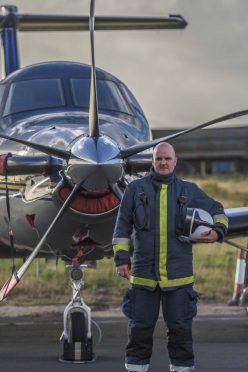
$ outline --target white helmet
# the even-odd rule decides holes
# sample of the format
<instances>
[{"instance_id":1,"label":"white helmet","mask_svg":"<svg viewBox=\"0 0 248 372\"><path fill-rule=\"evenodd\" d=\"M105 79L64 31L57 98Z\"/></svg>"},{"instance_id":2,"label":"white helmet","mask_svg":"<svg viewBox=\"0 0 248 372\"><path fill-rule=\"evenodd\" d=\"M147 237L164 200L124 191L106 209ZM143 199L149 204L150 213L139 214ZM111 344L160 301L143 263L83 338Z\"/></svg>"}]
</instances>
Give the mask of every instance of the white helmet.
<instances>
[{"instance_id":1,"label":"white helmet","mask_svg":"<svg viewBox=\"0 0 248 372\"><path fill-rule=\"evenodd\" d=\"M185 218L183 231L182 235L179 236L179 240L183 241L184 242L196 242L196 240L200 237L203 232L209 231L214 227L213 220L212 216L209 213L202 209L196 208L187 208Z\"/></svg>"}]
</instances>

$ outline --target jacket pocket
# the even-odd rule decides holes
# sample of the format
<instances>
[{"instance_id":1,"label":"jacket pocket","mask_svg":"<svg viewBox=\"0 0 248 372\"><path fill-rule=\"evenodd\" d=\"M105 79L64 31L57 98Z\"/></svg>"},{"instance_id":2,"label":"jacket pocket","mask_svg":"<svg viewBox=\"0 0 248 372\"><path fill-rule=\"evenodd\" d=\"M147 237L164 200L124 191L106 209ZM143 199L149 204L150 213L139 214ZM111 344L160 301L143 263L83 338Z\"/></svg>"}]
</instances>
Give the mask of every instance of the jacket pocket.
<instances>
[{"instance_id":1,"label":"jacket pocket","mask_svg":"<svg viewBox=\"0 0 248 372\"><path fill-rule=\"evenodd\" d=\"M138 201L138 204L137 204L133 213L133 217L134 225L137 230L147 231L150 230L150 208L148 204L144 204Z\"/></svg>"}]
</instances>

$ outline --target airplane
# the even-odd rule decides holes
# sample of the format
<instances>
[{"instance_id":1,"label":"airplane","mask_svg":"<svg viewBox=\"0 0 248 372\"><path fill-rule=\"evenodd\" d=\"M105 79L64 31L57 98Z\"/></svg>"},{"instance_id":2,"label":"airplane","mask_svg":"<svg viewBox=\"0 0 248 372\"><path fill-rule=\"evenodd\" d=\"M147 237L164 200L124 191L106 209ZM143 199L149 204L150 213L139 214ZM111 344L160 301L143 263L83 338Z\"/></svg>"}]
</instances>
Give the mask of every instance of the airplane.
<instances>
[{"instance_id":1,"label":"airplane","mask_svg":"<svg viewBox=\"0 0 248 372\"><path fill-rule=\"evenodd\" d=\"M147 17L95 17L95 0L90 1L90 16L59 16L20 14L15 6L1 6L0 11L0 26L5 75L0 84L0 150L0 258L24 258L24 263L17 271L14 265L11 275L0 291L0 301L5 299L19 283L35 258L63 259L69 268L73 293L72 300L64 310L64 352L62 360L82 362L94 360L91 330L91 310L84 302L80 294L82 284L84 264L90 261L97 261L113 255L112 236L119 205L128 183L150 169L152 158L151 148L160 143L212 125L248 114L247 110L232 113L153 141L148 122L140 105L128 87L115 76L95 66L94 30L183 29L188 24L180 14L157 18ZM91 65L66 61L44 62L20 68L17 40L17 31L38 31L80 30L89 31L91 47ZM248 207L225 210L229 220L228 239L248 233Z\"/></svg>"}]
</instances>

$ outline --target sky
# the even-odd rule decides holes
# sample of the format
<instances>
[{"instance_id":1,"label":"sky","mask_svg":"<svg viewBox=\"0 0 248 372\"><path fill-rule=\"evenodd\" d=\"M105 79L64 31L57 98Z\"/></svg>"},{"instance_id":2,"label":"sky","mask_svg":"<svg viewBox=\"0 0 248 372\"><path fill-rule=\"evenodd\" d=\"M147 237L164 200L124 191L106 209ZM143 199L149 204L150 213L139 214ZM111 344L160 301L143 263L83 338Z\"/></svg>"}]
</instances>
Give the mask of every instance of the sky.
<instances>
[{"instance_id":1,"label":"sky","mask_svg":"<svg viewBox=\"0 0 248 372\"><path fill-rule=\"evenodd\" d=\"M142 16L168 16L168 14L181 14L189 24L185 30L134 31L97 31L95 37L96 65L114 74L130 88L140 103L152 128L178 128L193 126L226 114L248 108L248 0L148 0L96 0L95 10L97 15ZM32 33L18 33L18 39L22 66L49 60L68 60L90 63L89 32L62 32L58 33L34 32ZM3 1L4 5L17 5L20 13L61 14L89 15L89 0L32 0ZM248 116L237 120L225 123L225 125L247 125Z\"/></svg>"}]
</instances>

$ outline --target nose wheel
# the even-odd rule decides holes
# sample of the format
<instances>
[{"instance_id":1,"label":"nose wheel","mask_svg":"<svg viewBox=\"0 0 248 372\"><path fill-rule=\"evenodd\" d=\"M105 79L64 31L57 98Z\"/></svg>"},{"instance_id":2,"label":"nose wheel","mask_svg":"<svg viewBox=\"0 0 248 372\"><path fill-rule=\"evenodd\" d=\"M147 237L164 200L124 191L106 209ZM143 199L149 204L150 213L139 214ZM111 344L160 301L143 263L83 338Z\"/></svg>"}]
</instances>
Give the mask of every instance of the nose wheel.
<instances>
[{"instance_id":1,"label":"nose wheel","mask_svg":"<svg viewBox=\"0 0 248 372\"><path fill-rule=\"evenodd\" d=\"M94 362L96 358L93 352L93 343L91 331L91 308L85 304L80 294L80 290L84 283L83 278L83 270L87 265L68 265L66 266L69 270L70 283L72 288L73 294L72 299L66 307L64 311L63 317L64 329L60 340L63 342L63 354L60 359L61 362L76 363L87 363Z\"/></svg>"}]
</instances>

